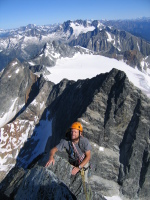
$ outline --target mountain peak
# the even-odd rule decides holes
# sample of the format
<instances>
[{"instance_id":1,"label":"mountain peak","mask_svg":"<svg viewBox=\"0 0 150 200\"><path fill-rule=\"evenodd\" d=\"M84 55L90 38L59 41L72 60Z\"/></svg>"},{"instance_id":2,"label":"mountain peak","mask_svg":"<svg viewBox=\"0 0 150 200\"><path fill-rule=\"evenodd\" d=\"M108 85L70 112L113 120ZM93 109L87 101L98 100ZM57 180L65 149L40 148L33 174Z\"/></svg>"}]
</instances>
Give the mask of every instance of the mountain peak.
<instances>
[{"instance_id":1,"label":"mountain peak","mask_svg":"<svg viewBox=\"0 0 150 200\"><path fill-rule=\"evenodd\" d=\"M30 28L31 28L31 29L36 27L36 24L29 24L25 27Z\"/></svg>"},{"instance_id":2,"label":"mountain peak","mask_svg":"<svg viewBox=\"0 0 150 200\"><path fill-rule=\"evenodd\" d=\"M63 80L56 85L43 79L42 77L38 79L28 92L28 96L32 99L10 123L5 125L2 129L3 138L0 153L1 159L3 164L8 165L11 157L11 163L16 165L1 183L0 192L7 196L15 194L18 200L22 194L26 199L25 193L29 196L34 196L42 194L46 195L44 187L41 188L41 183L44 179L47 186L51 187L50 183L53 177L59 185L62 181L68 188L74 195L83 199L83 193L80 173L74 181L71 179L70 172L71 167L66 158L65 152L59 153L55 156L55 165L44 168L46 162L49 157L49 150L57 144L61 139L65 137L65 132L75 120L79 121L83 124L84 137L88 138L92 147L91 155L92 171L92 175L90 179L90 187L94 197L118 195L131 199L139 198L140 199L146 199L147 195L149 196L149 176L150 172L148 163L149 153L147 148L149 139L149 126L150 116L148 116L150 100L135 87L130 83L125 73L116 69L112 69L109 73L101 74L89 79L75 81ZM7 190L11 184L12 191ZM26 173L21 168L28 169ZM30 181L38 179L38 182ZM44 175L39 177L39 173ZM29 190L31 186L33 190ZM51 190L50 195L53 194ZM24 187L25 185L30 187Z\"/></svg>"}]
</instances>

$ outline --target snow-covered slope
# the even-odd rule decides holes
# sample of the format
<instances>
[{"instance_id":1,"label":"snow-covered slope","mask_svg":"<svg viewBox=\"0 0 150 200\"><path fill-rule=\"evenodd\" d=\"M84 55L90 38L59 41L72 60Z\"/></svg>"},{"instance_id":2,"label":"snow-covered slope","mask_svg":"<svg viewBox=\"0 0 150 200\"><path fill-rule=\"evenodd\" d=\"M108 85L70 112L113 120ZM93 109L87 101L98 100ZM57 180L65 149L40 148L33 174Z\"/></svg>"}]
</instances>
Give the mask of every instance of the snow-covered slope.
<instances>
[{"instance_id":1,"label":"snow-covered slope","mask_svg":"<svg viewBox=\"0 0 150 200\"><path fill-rule=\"evenodd\" d=\"M71 22L70 25L71 28L72 26L74 36L77 38L80 33L85 33L89 31L92 31L96 28L90 24L92 23L88 23L88 25L86 27L82 24L80 24L76 22L74 23L75 22Z\"/></svg>"},{"instance_id":2,"label":"snow-covered slope","mask_svg":"<svg viewBox=\"0 0 150 200\"><path fill-rule=\"evenodd\" d=\"M107 58L103 56L96 55L92 55L84 54L82 55L79 53L72 58L62 58L57 60L56 65L55 67L47 68L50 72L51 74L46 76L47 79L55 83L61 82L60 81L64 78L66 78L70 80L75 80L82 79L91 78L97 75L97 74L109 72L112 68L115 68L124 71L127 75L129 79L134 85L140 89L149 97L150 97L150 75L149 71L145 74L141 72L137 69L135 69L131 67L122 61L118 61L115 59Z\"/></svg>"}]
</instances>

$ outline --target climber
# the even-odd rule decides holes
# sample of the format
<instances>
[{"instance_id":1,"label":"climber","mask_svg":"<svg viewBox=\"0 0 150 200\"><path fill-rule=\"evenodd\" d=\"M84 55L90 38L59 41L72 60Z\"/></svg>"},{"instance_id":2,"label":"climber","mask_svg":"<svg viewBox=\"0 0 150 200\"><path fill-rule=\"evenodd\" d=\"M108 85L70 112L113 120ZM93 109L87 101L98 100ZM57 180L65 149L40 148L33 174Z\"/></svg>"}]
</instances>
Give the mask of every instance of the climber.
<instances>
[{"instance_id":1,"label":"climber","mask_svg":"<svg viewBox=\"0 0 150 200\"><path fill-rule=\"evenodd\" d=\"M85 182L88 182L87 171L88 171L89 163L91 155L91 146L87 138L83 137L83 128L80 122L75 122L71 125L70 129L70 133L69 131L70 138L64 139L61 140L59 144L52 149L51 148L49 159L45 166L47 167L48 166L51 164L55 164L54 156L57 151L61 151L65 148L68 154L69 162L72 166L72 175L76 175L80 170L84 169L85 173Z\"/></svg>"}]
</instances>

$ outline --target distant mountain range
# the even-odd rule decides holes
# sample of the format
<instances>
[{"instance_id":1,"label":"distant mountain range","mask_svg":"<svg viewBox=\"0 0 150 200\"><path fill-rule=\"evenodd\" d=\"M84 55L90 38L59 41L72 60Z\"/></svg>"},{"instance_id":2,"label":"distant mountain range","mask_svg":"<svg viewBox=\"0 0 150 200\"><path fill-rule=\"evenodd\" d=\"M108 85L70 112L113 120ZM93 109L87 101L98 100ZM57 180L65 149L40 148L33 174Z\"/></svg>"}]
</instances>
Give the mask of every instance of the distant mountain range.
<instances>
[{"instance_id":1,"label":"distant mountain range","mask_svg":"<svg viewBox=\"0 0 150 200\"><path fill-rule=\"evenodd\" d=\"M109 57L123 60L133 67L138 67L138 69L142 71L146 71L149 66L150 45L148 41L144 40L146 39L145 35L149 35L149 30L150 18L143 19L131 20L120 20L116 21L94 20L95 21L85 20L67 21L62 24L55 25L39 26L34 25L30 24L25 27L21 27L17 29L9 30L0 30L0 69L6 67L9 62L16 58L23 62L31 62L32 58L35 61L40 54L41 49L45 48L45 44L54 41L67 44L71 46L78 45L87 48L91 50L96 54L103 55ZM44 65L48 62L43 59L43 62L40 62L40 65ZM48 67L54 65L55 61L52 61L50 65L48 63Z\"/></svg>"},{"instance_id":2,"label":"distant mountain range","mask_svg":"<svg viewBox=\"0 0 150 200\"><path fill-rule=\"evenodd\" d=\"M148 41L149 43L150 41L150 18L142 17L144 18L140 18L128 20L110 20L106 21L104 20L101 22L107 26L113 26L115 28L122 30L124 30L131 33L132 34L138 37L140 37Z\"/></svg>"}]
</instances>

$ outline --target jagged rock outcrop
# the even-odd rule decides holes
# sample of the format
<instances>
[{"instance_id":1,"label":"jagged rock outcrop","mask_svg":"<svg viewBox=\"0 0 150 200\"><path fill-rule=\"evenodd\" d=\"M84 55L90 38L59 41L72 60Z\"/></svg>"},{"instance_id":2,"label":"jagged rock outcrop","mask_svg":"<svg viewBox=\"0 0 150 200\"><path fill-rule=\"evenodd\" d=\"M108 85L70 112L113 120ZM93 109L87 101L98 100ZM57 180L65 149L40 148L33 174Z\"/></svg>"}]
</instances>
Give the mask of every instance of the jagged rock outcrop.
<instances>
[{"instance_id":1,"label":"jagged rock outcrop","mask_svg":"<svg viewBox=\"0 0 150 200\"><path fill-rule=\"evenodd\" d=\"M38 162L35 166L33 165L31 169L27 169L26 171L21 168L16 167L10 171L7 177L2 181L0 191L1 197L4 199L26 199L30 198L31 200L38 199L65 199L74 200L78 199L79 200L86 199L86 196L91 199L96 200L106 200L99 192L91 190L91 185L85 185L86 189L86 194L85 193L81 176L79 174L75 177L71 176L71 167L66 158L66 153L61 153L55 156L55 161L56 163L53 167L52 165L46 168L40 165L44 165L47 159L47 156L42 158ZM13 179L11 178L13 175Z\"/></svg>"},{"instance_id":2,"label":"jagged rock outcrop","mask_svg":"<svg viewBox=\"0 0 150 200\"><path fill-rule=\"evenodd\" d=\"M150 101L136 88L131 84L129 82L125 74L116 70L112 70L109 74L101 75L90 80L82 81L78 81L68 86L68 82L62 82L67 86L61 95L51 103L51 98L49 97L50 108L53 119L53 136L50 142L51 146L57 143L64 134L64 130L66 130L72 122L80 118L85 121L84 128L85 135L93 142L97 145L105 148L104 153L101 154L97 152L98 148L94 147L93 149L95 161L92 161L95 166L95 176L102 178L104 187L105 180L110 181L112 186L116 183L119 183L120 191L125 195L132 199L143 194L144 187L148 188L150 183L148 179L147 179L149 171L149 142L148 144L150 127L149 123L150 119ZM143 167L147 171L144 176L145 182L141 188L141 179ZM106 185L105 191L109 194L109 189Z\"/></svg>"},{"instance_id":3,"label":"jagged rock outcrop","mask_svg":"<svg viewBox=\"0 0 150 200\"><path fill-rule=\"evenodd\" d=\"M112 196L119 195L129 199L147 200L150 195L149 191L150 183L149 179L150 173L150 113L150 100L138 89L130 83L125 73L114 68L111 72L99 75L91 79L73 81L69 81L65 79L56 85L50 82L47 83L50 88L45 90L48 92L45 98L45 107L40 113L38 121L32 120L34 127L28 131L28 139L20 151L17 158L16 165L25 169L29 166L33 169L35 164L44 166L44 162L48 159L48 154L42 155L40 160L36 159L36 155L40 155L44 151L49 152L51 148L57 144L65 135L65 131L69 128L73 121L79 120L83 123L84 135L90 140L92 147L92 176L90 180L91 190L95 196ZM33 102L32 100L26 109L16 120L19 121L17 129L20 132L22 124L20 122L25 118L27 124L38 113L34 106L32 110ZM60 161L55 166L53 171L59 178L59 171L61 174ZM40 92L35 99L40 101L42 97L42 89L46 83L41 85ZM67 171L64 170L63 182L68 186L68 178L64 175ZM28 119L27 110L32 112L32 117ZM30 127L25 126L23 133ZM8 129L8 124L4 128L4 132ZM62 166L67 166L63 160ZM31 163L34 158L36 163ZM41 153L37 150L42 149ZM33 91L29 94L32 96ZM58 160L61 158L56 157Z\"/></svg>"},{"instance_id":4,"label":"jagged rock outcrop","mask_svg":"<svg viewBox=\"0 0 150 200\"><path fill-rule=\"evenodd\" d=\"M25 87L21 89L23 90L19 92L21 93L22 91L24 105L17 111L19 112L10 113L12 118L11 117L11 122L7 125L7 121L3 120L3 121L5 125L0 129L1 135L1 140L0 147L1 145L0 154L1 164L0 169L1 173L0 174L0 180L2 180L6 175L11 168L15 165L18 154L18 153L24 144L25 141L32 136L33 131L35 127L39 122L44 111L46 107L46 104L47 98L49 94L48 92L54 84L55 83L47 82L41 75L38 79L29 69L25 69L31 74L37 78L36 82L31 85L30 84L30 89L28 93L28 98L25 99L26 93L25 89L27 88ZM10 100L11 102L11 92L14 94L17 93L18 87L13 85L11 86L14 90L10 92ZM18 73L15 77L15 81L17 82L18 77ZM25 79L21 80L27 85L26 81L28 81L28 79L24 80ZM2 101L0 105L5 106L5 102ZM5 93L1 87L1 92ZM7 75L5 76L6 80L8 79ZM24 73L24 78L26 78L26 76ZM6 86L4 85L6 88L7 84L7 80L6 82ZM8 96L9 96L9 94L4 94ZM7 88L9 90L12 88ZM36 147L33 144L32 146Z\"/></svg>"},{"instance_id":5,"label":"jagged rock outcrop","mask_svg":"<svg viewBox=\"0 0 150 200\"><path fill-rule=\"evenodd\" d=\"M44 66L48 66L50 67L55 66L56 62L58 59L67 57L71 58L77 53L81 53L90 54L93 52L91 51L78 46L76 47L70 47L69 45L61 43L57 41L54 41L46 43L42 49L36 56L26 63L28 65L30 69L37 68L34 66L41 65L45 68ZM44 72L46 71L45 69Z\"/></svg>"},{"instance_id":6,"label":"jagged rock outcrop","mask_svg":"<svg viewBox=\"0 0 150 200\"><path fill-rule=\"evenodd\" d=\"M29 94L31 90L32 85L37 81L37 76L32 73L29 69L24 67L17 59L15 59L4 69L1 75L0 80L0 100L1 104L0 111L0 127L1 127L6 123L7 123L23 108L29 97Z\"/></svg>"},{"instance_id":7,"label":"jagged rock outcrop","mask_svg":"<svg viewBox=\"0 0 150 200\"><path fill-rule=\"evenodd\" d=\"M38 74L38 75L42 74L45 75L49 75L50 73L45 66L37 65L33 66L29 66L29 69L34 73Z\"/></svg>"}]
</instances>

